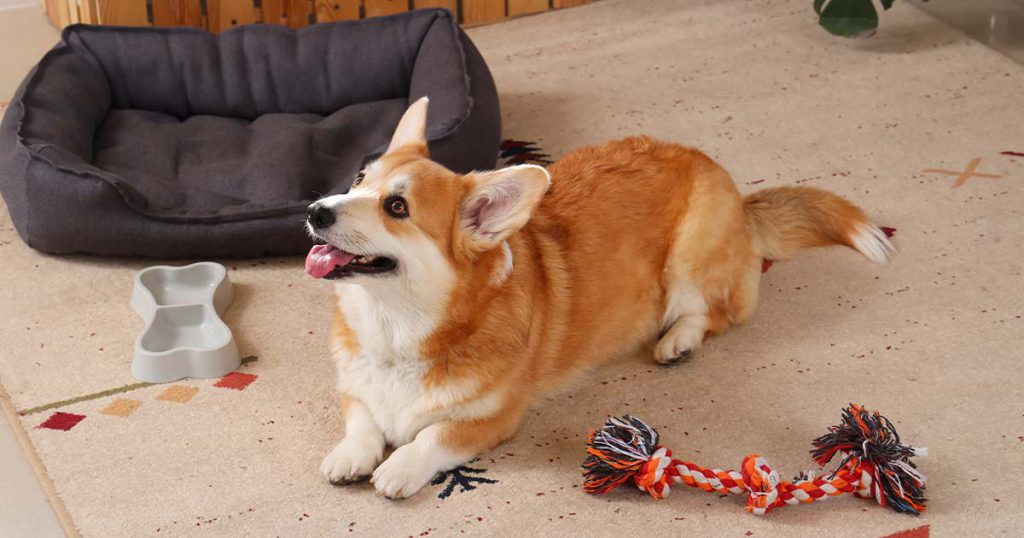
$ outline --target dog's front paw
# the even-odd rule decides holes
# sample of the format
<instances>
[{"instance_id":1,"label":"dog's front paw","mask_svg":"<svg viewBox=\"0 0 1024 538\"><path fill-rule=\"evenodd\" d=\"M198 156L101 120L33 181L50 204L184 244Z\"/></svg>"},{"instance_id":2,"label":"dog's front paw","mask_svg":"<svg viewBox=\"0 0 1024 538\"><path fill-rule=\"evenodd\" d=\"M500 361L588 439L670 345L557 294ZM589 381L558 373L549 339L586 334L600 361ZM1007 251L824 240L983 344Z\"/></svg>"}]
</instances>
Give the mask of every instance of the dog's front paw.
<instances>
[{"instance_id":1,"label":"dog's front paw","mask_svg":"<svg viewBox=\"0 0 1024 538\"><path fill-rule=\"evenodd\" d=\"M384 446L383 438L379 440L364 436L360 437L346 436L325 458L321 465L321 471L330 483L337 485L352 483L367 478L382 459Z\"/></svg>"},{"instance_id":2,"label":"dog's front paw","mask_svg":"<svg viewBox=\"0 0 1024 538\"><path fill-rule=\"evenodd\" d=\"M388 498L395 499L410 497L421 489L435 476L438 471L435 464L428 458L421 457L414 442L396 449L373 473L371 481L375 486L378 493Z\"/></svg>"}]
</instances>

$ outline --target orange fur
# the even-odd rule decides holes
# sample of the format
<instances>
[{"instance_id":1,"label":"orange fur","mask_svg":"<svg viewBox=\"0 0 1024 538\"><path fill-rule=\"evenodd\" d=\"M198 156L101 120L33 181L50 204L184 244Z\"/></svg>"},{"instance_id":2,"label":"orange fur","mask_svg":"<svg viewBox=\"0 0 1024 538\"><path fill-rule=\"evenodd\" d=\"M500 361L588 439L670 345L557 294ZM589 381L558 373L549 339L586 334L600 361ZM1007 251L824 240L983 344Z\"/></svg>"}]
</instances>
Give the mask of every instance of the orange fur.
<instances>
[{"instance_id":1,"label":"orange fur","mask_svg":"<svg viewBox=\"0 0 1024 538\"><path fill-rule=\"evenodd\" d=\"M341 312L335 307L331 331L332 339L332 343L339 346L349 354L353 355L358 354L359 350L358 340L355 334L346 322Z\"/></svg>"},{"instance_id":2,"label":"orange fur","mask_svg":"<svg viewBox=\"0 0 1024 538\"><path fill-rule=\"evenodd\" d=\"M411 218L385 224L390 234L412 233L414 226L437 246L451 265L454 282L437 326L419 345L419 356L427 368L421 380L423 390L443 391L448 387L471 387L448 406L453 408L492 400L498 403L484 414L438 422L440 443L466 459L512 436L531 402L592 365L638 350L661 336L665 353L692 350L705 335L717 334L749 318L756 304L761 257L786 258L800 248L838 244L859 248L852 238L870 225L862 211L834 194L807 188L770 189L742 198L727 173L700 151L639 136L573 151L549 168L552 184L525 226L506 238L514 269L497 283L494 276L506 262L503 248L469 253L460 237L460 204L478 181L473 174L460 177L423 158L421 152L399 148L382 158L372 184L397 176L408 177ZM356 359L358 343L339 310L334 327L335 340Z\"/></svg>"},{"instance_id":3,"label":"orange fur","mask_svg":"<svg viewBox=\"0 0 1024 538\"><path fill-rule=\"evenodd\" d=\"M855 247L850 239L853 225L869 222L862 210L845 200L829 192L808 187L781 187L755 192L744 199L747 213L757 232L758 247L765 257L772 259L785 259L791 257L795 251L804 248L825 246L837 244Z\"/></svg>"}]
</instances>

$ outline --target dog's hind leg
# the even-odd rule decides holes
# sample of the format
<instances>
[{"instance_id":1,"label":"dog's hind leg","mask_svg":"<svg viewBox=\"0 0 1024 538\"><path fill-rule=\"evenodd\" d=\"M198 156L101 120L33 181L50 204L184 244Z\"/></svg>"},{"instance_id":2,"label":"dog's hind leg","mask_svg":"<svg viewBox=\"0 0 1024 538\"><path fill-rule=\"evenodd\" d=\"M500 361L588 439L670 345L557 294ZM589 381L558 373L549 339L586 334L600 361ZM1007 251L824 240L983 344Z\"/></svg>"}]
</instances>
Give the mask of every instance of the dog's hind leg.
<instances>
[{"instance_id":1,"label":"dog's hind leg","mask_svg":"<svg viewBox=\"0 0 1024 538\"><path fill-rule=\"evenodd\" d=\"M691 283L679 280L675 282L668 295L666 310L662 324L663 330L654 350L655 359L660 364L666 366L676 365L688 359L694 350L698 348L703 340L708 322L708 306L700 290Z\"/></svg>"},{"instance_id":2,"label":"dog's hind leg","mask_svg":"<svg viewBox=\"0 0 1024 538\"><path fill-rule=\"evenodd\" d=\"M680 278L674 281L668 295L665 315L662 322L663 332L655 348L655 358L661 365L670 366L683 362L700 346L706 336L718 334L732 326L746 321L755 309L758 299L758 288L760 276L760 262L753 254L748 254L749 261L740 264L719 266L697 275L701 286Z\"/></svg>"},{"instance_id":3,"label":"dog's hind leg","mask_svg":"<svg viewBox=\"0 0 1024 538\"><path fill-rule=\"evenodd\" d=\"M662 284L665 291L665 309L661 325L664 331L655 348L655 359L662 365L676 364L689 357L708 335L716 334L748 318L757 300L758 269L759 261L753 248L751 235L742 201L731 179L725 171L706 158L703 162L696 164L691 172L693 186L678 224L666 259Z\"/></svg>"}]
</instances>

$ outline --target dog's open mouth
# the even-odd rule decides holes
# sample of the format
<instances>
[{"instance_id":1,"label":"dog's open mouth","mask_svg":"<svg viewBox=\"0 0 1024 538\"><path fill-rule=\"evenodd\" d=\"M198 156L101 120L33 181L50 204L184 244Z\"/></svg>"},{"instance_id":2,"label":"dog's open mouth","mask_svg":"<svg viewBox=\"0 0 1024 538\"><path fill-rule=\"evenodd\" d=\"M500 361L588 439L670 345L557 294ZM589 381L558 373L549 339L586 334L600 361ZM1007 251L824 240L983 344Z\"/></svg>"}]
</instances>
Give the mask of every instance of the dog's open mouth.
<instances>
[{"instance_id":1,"label":"dog's open mouth","mask_svg":"<svg viewBox=\"0 0 1024 538\"><path fill-rule=\"evenodd\" d=\"M347 252L329 244L322 244L313 246L306 258L305 266L307 274L313 278L324 279L338 279L358 274L380 274L390 272L396 269L397 265L396 260L385 256L359 255Z\"/></svg>"}]
</instances>

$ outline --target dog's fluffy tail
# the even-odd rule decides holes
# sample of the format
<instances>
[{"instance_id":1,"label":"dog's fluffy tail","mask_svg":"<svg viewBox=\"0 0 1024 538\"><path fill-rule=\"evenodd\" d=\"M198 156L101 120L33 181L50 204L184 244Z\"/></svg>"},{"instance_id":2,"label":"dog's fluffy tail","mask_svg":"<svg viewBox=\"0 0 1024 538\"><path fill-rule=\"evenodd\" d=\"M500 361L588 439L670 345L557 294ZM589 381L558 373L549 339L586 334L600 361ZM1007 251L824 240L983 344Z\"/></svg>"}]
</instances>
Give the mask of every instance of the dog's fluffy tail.
<instances>
[{"instance_id":1,"label":"dog's fluffy tail","mask_svg":"<svg viewBox=\"0 0 1024 538\"><path fill-rule=\"evenodd\" d=\"M758 191L744 198L745 212L755 231L755 246L764 258L776 260L787 259L801 249L833 245L844 245L854 249L875 262L885 263L896 251L881 229L869 221L861 209L835 194L819 189L807 187L781 187Z\"/></svg>"}]
</instances>

